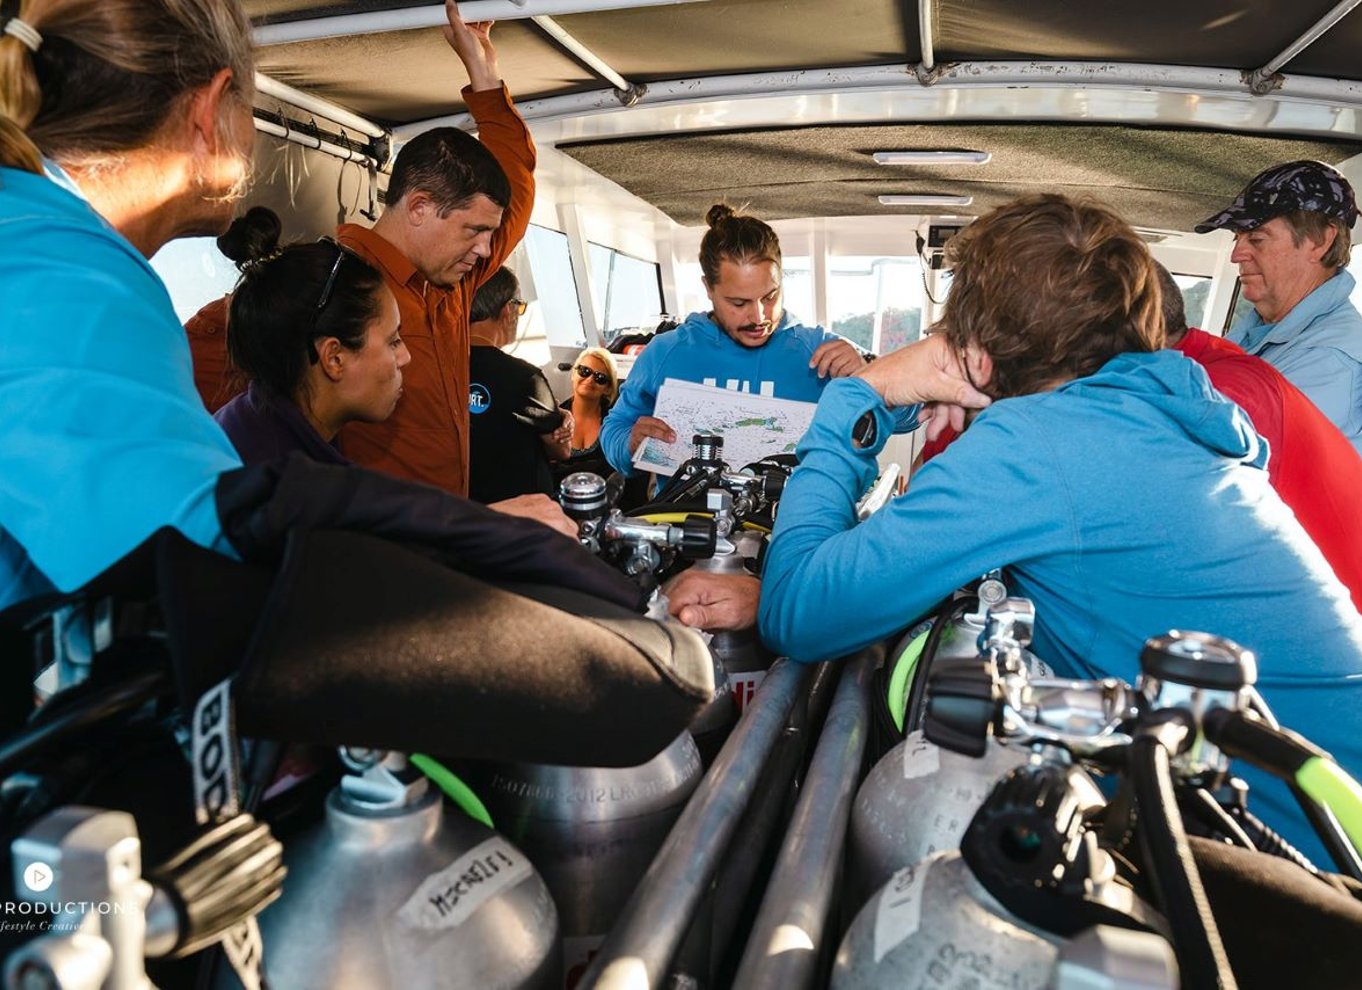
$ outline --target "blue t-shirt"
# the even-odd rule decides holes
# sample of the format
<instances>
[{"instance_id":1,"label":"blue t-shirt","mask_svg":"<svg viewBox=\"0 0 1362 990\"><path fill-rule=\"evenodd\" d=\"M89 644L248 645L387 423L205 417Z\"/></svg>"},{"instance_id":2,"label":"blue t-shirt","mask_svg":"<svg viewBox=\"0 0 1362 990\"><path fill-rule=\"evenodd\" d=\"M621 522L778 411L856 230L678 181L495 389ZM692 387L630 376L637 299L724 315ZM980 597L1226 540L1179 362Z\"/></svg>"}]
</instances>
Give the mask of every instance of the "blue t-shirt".
<instances>
[{"instance_id":1,"label":"blue t-shirt","mask_svg":"<svg viewBox=\"0 0 1362 990\"><path fill-rule=\"evenodd\" d=\"M229 441L207 413L195 389L187 340L163 284L142 256L89 206L62 172L49 165L50 176L0 167L0 388L0 608L52 590L72 591L117 561L157 529L170 524L201 545L232 554L215 512L214 491L218 475L241 465Z\"/></svg>"},{"instance_id":2,"label":"blue t-shirt","mask_svg":"<svg viewBox=\"0 0 1362 990\"><path fill-rule=\"evenodd\" d=\"M1242 411L1212 389L1202 367L1174 352L1118 355L1092 376L1068 382L1054 391L1001 400L982 412L960 438L913 477L908 493L858 526L853 503L875 476L877 447L853 448L852 425L868 410L876 415L881 439L889 433L890 415L874 390L860 379L831 382L799 450L802 461L786 487L764 572L759 625L768 644L803 661L836 657L895 632L952 590L995 567L1007 567L1009 587L1037 606L1034 651L1064 676L1135 678L1144 639L1177 628L1223 634L1257 653L1261 691L1281 722L1332 752L1351 773L1362 773L1362 619L1319 551L1267 481L1264 447ZM1259 792L1253 807L1292 840L1317 850L1284 788L1246 772Z\"/></svg>"},{"instance_id":3,"label":"blue t-shirt","mask_svg":"<svg viewBox=\"0 0 1362 990\"><path fill-rule=\"evenodd\" d=\"M810 328L795 323L787 312L766 343L753 349L735 342L705 313L694 313L679 327L650 341L629 373L618 399L601 426L600 445L612 467L626 475L633 472L629 436L638 418L653 415L659 389L667 378L799 401L816 402L828 381L808 366L813 353L824 342L844 339L819 327Z\"/></svg>"}]
</instances>

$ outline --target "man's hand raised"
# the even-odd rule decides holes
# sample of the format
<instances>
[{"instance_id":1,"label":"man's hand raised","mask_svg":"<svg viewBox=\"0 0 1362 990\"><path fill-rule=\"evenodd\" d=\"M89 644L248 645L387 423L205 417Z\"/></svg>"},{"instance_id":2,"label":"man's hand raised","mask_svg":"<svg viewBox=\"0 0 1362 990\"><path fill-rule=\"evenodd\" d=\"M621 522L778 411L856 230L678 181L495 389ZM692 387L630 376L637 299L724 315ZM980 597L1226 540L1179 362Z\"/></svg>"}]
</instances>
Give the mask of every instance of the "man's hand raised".
<instances>
[{"instance_id":1,"label":"man's hand raised","mask_svg":"<svg viewBox=\"0 0 1362 990\"><path fill-rule=\"evenodd\" d=\"M919 422L926 426L929 439L934 439L948 423L962 430L966 410L985 408L992 400L974 387L966 376L959 359L942 334L931 334L926 337L875 361L856 373L875 389L890 408L922 404Z\"/></svg>"},{"instance_id":2,"label":"man's hand raised","mask_svg":"<svg viewBox=\"0 0 1362 990\"><path fill-rule=\"evenodd\" d=\"M501 88L501 80L496 52L490 40L490 30L495 22L489 21L467 23L463 21L455 0L445 0L445 10L449 25L442 28L446 40L458 55L465 67L473 91L481 91Z\"/></svg>"},{"instance_id":3,"label":"man's hand raised","mask_svg":"<svg viewBox=\"0 0 1362 990\"><path fill-rule=\"evenodd\" d=\"M847 377L866 366L866 361L851 343L844 340L829 340L818 346L813 353L808 366L815 370L820 378L830 378Z\"/></svg>"}]
</instances>

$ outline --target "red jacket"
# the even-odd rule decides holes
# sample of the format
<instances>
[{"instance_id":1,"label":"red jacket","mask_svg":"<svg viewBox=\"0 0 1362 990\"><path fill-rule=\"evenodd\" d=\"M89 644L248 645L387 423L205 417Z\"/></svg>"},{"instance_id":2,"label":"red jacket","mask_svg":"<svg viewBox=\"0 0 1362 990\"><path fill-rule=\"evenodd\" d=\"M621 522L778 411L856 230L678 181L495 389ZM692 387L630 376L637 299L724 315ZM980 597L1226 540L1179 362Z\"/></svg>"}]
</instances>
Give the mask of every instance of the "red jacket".
<instances>
[{"instance_id":1,"label":"red jacket","mask_svg":"<svg viewBox=\"0 0 1362 990\"><path fill-rule=\"evenodd\" d=\"M1362 520L1358 519L1362 489L1362 458L1344 435L1315 406L1272 365L1246 353L1235 344L1198 329L1190 329L1175 349L1203 365L1214 387L1245 410L1258 433L1268 441L1270 452L1268 464L1269 478L1283 501L1289 506L1351 594L1354 603L1362 612Z\"/></svg>"},{"instance_id":2,"label":"red jacket","mask_svg":"<svg viewBox=\"0 0 1362 990\"><path fill-rule=\"evenodd\" d=\"M504 169L511 186L511 200L492 239L491 253L451 289L431 287L405 256L381 236L362 226L347 223L338 229L338 241L378 267L396 297L400 312L402 337L412 355L403 375L403 396L392 416L380 423L349 422L339 433L339 446L346 456L358 464L464 496L468 494L469 452L469 319L473 297L478 287L496 272L525 234L534 203L535 152L531 136L504 88L475 92L465 87L462 95L479 127L479 137Z\"/></svg>"}]
</instances>

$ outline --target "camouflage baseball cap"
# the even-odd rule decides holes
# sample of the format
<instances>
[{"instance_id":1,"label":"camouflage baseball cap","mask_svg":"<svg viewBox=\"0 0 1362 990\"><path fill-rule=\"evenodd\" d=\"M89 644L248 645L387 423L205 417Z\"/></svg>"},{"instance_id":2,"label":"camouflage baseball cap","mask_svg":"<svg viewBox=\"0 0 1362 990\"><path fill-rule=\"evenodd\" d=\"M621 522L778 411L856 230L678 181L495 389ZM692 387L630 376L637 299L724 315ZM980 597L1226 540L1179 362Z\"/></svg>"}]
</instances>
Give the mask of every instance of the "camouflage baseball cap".
<instances>
[{"instance_id":1,"label":"camouflage baseball cap","mask_svg":"<svg viewBox=\"0 0 1362 990\"><path fill-rule=\"evenodd\" d=\"M1350 227L1357 221L1358 211L1353 189L1345 178L1333 167L1317 161L1299 160L1271 167L1253 178L1229 207L1194 227L1196 233L1206 233L1214 229L1228 229L1235 232L1251 230L1276 217L1295 211L1317 212L1340 219Z\"/></svg>"}]
</instances>

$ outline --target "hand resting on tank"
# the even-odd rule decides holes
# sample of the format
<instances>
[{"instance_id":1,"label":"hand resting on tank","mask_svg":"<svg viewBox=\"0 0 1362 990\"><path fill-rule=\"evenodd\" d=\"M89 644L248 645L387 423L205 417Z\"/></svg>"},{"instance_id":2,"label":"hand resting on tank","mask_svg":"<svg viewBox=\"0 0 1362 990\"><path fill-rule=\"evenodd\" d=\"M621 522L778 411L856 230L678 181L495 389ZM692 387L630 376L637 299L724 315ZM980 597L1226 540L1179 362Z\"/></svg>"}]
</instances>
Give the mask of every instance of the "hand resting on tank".
<instances>
[{"instance_id":1,"label":"hand resting on tank","mask_svg":"<svg viewBox=\"0 0 1362 990\"><path fill-rule=\"evenodd\" d=\"M686 625L712 631L745 629L755 625L761 581L749 575L717 574L694 570L687 570L669 581L662 589L669 602L669 613Z\"/></svg>"}]
</instances>

